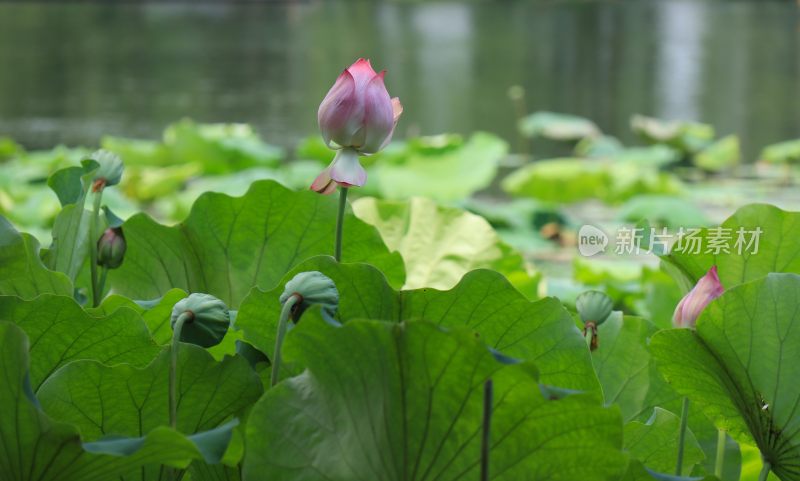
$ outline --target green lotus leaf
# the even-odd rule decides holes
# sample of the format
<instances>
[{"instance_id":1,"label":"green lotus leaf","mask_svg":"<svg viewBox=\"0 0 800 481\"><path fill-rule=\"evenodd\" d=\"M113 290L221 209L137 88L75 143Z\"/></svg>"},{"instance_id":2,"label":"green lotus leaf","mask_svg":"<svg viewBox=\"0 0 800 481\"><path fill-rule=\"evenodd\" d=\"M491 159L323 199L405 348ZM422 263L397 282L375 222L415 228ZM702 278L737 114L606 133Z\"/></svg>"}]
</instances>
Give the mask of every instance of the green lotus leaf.
<instances>
[{"instance_id":1,"label":"green lotus leaf","mask_svg":"<svg viewBox=\"0 0 800 481\"><path fill-rule=\"evenodd\" d=\"M741 156L739 137L735 135L729 135L712 143L696 154L693 159L694 164L698 167L704 170L714 172L722 171L738 164Z\"/></svg>"},{"instance_id":2,"label":"green lotus leaf","mask_svg":"<svg viewBox=\"0 0 800 481\"><path fill-rule=\"evenodd\" d=\"M180 468L186 468L193 459L212 463L219 462L235 425L234 421L210 431L187 436L161 425L137 438L114 436L83 444L77 430L73 425L55 420L43 412L31 392L28 380L29 342L21 328L6 322L0 322L0 372L5 382L0 394L0 436L0 479L11 481L106 481L110 479L135 480L144 479L141 470L164 465Z\"/></svg>"},{"instance_id":3,"label":"green lotus leaf","mask_svg":"<svg viewBox=\"0 0 800 481\"><path fill-rule=\"evenodd\" d=\"M499 273L479 269L466 274L456 286L446 291L425 288L398 292L392 289L380 272L369 265L337 263L329 257L316 257L298 266L284 277L280 284L268 291L254 289L241 305L235 325L245 331L245 338L268 356L272 356L281 306L278 299L286 283L298 272L319 271L334 281L340 296L337 318L341 323L356 319L372 319L398 322L415 319L427 320L443 327L464 327L477 332L488 345L514 358L535 361L543 383L566 388L599 393L599 387L584 340L569 314L556 298L547 298L531 302L510 285Z\"/></svg>"},{"instance_id":4,"label":"green lotus leaf","mask_svg":"<svg viewBox=\"0 0 800 481\"><path fill-rule=\"evenodd\" d=\"M384 201L373 198L362 198L353 203L353 210L358 217L377 228L388 248L401 253L405 264L406 276L405 289L428 287L443 289L450 289L469 271L481 268L492 269L506 276L511 283L531 298L536 296L537 279L532 268L519 252L500 239L496 232L484 218L457 208L440 206L428 199L414 198L407 201Z\"/></svg>"},{"instance_id":5,"label":"green lotus leaf","mask_svg":"<svg viewBox=\"0 0 800 481\"><path fill-rule=\"evenodd\" d=\"M680 393L686 396L720 428L724 429L740 442L755 442L765 459L771 463L773 472L785 481L800 480L800 418L796 411L800 401L800 385L789 380L800 377L800 365L795 361L800 348L800 327L796 314L800 296L800 276L792 274L770 274L765 277L730 289L706 308L698 320L696 331L685 329L664 330L654 335L651 341L651 352L665 378Z\"/></svg>"},{"instance_id":6,"label":"green lotus leaf","mask_svg":"<svg viewBox=\"0 0 800 481\"><path fill-rule=\"evenodd\" d=\"M369 181L366 186L368 193L390 199L407 199L414 196L422 196L445 202L450 202L462 199L489 186L496 175L499 163L509 150L506 142L493 134L482 132L476 132L467 140L462 142L458 136L446 135L413 139L406 143L390 147L380 155L380 160L368 167ZM451 137L458 137L456 142Z\"/></svg>"},{"instance_id":7,"label":"green lotus leaf","mask_svg":"<svg viewBox=\"0 0 800 481\"><path fill-rule=\"evenodd\" d=\"M519 129L522 134L528 137L543 137L549 139L563 141L570 141L579 140L588 137L593 137L601 134L599 129L591 120L578 116L544 111L540 111L529 115L519 121Z\"/></svg>"},{"instance_id":8,"label":"green lotus leaf","mask_svg":"<svg viewBox=\"0 0 800 481\"><path fill-rule=\"evenodd\" d=\"M139 314L129 309L120 309L105 317L94 317L85 312L72 298L47 294L28 301L9 296L0 296L0 321L9 321L20 327L31 341L30 379L33 390L37 391L43 382L59 368L72 361L84 359L91 359L108 364L128 363L137 366L145 366L158 354L159 348L152 340Z\"/></svg>"},{"instance_id":9,"label":"green lotus leaf","mask_svg":"<svg viewBox=\"0 0 800 481\"><path fill-rule=\"evenodd\" d=\"M677 178L665 172L661 172L654 166L645 166L633 161L616 161L600 159L558 158L539 161L526 165L510 173L502 182L502 188L511 195L519 197L531 197L542 201L568 203L591 199L598 199L608 203L617 203L641 194L673 194L681 191L681 185Z\"/></svg>"},{"instance_id":10,"label":"green lotus leaf","mask_svg":"<svg viewBox=\"0 0 800 481\"><path fill-rule=\"evenodd\" d=\"M646 423L635 421L626 424L624 430L625 450L629 452L633 458L641 462L648 468L657 472L669 472L675 469L679 439L680 423L680 417L668 411L659 408L655 408L651 417ZM691 473L693 467L702 461L706 457L691 430L687 430L684 445L684 454L682 466L682 473Z\"/></svg>"},{"instance_id":11,"label":"green lotus leaf","mask_svg":"<svg viewBox=\"0 0 800 481\"><path fill-rule=\"evenodd\" d=\"M795 139L781 142L767 146L762 151L759 158L766 162L779 164L794 163L800 161L800 139Z\"/></svg>"},{"instance_id":12,"label":"green lotus leaf","mask_svg":"<svg viewBox=\"0 0 800 481\"><path fill-rule=\"evenodd\" d=\"M376 479L386 480L477 479L479 474L484 382L490 378L494 384L489 452L491 478L498 480L569 480L596 481L618 478L625 469L626 459L621 452L621 421L617 410L599 407L594 397L576 393L553 401L543 398L532 365L503 363L468 330L449 331L428 322L387 323L376 321L352 321L340 327L327 324L317 316L304 319L287 337L284 353L287 359L309 366L305 374L286 380L268 392L255 406L248 420L244 469L244 480L278 479L289 481Z\"/></svg>"},{"instance_id":13,"label":"green lotus leaf","mask_svg":"<svg viewBox=\"0 0 800 481\"><path fill-rule=\"evenodd\" d=\"M48 293L64 295L72 295L73 291L72 285L68 277L61 273L49 270L40 259L38 241L31 235L17 232L8 220L0 215L0 295L12 295L27 299L31 299L41 294Z\"/></svg>"},{"instance_id":14,"label":"green lotus leaf","mask_svg":"<svg viewBox=\"0 0 800 481\"><path fill-rule=\"evenodd\" d=\"M273 286L288 271L308 257L332 253L337 210L336 199L310 192L293 192L272 181L254 182L244 197L232 197L216 193L206 193L197 200L188 218L178 226L168 227L159 224L143 213L127 219L123 227L128 244L125 262L109 276L116 292L135 299L158 298L172 288L211 294L235 309L252 286ZM393 285L403 285L404 270L400 254L388 252L375 229L349 214L344 225L345 238L342 258L347 261L368 261L386 273Z\"/></svg>"},{"instance_id":15,"label":"green lotus leaf","mask_svg":"<svg viewBox=\"0 0 800 481\"><path fill-rule=\"evenodd\" d=\"M739 209L717 228L702 229L691 237L700 239L696 242L685 240L682 246L675 246L671 253L661 257L669 270L685 287L694 285L713 265L717 266L721 283L726 289L764 276L771 272L800 273L800 251L797 247L797 240L800 236L800 213L784 211L774 206L762 204L750 204ZM727 248L716 253L714 249L709 249L713 239L719 239Z\"/></svg>"}]
</instances>

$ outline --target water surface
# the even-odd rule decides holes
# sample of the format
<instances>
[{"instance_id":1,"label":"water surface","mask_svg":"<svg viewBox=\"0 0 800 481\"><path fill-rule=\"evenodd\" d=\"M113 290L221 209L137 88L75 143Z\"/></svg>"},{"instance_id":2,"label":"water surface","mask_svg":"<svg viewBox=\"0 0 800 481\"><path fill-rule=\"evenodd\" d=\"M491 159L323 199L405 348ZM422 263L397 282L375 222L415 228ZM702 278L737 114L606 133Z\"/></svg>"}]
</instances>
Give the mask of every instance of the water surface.
<instances>
[{"instance_id":1,"label":"water surface","mask_svg":"<svg viewBox=\"0 0 800 481\"><path fill-rule=\"evenodd\" d=\"M514 110L505 92L511 84L525 86L528 108L569 112L594 118L602 129L631 141L627 123L631 113L700 120L714 124L721 134L739 133L751 158L763 144L800 136L800 14L795 2L759 2L678 0L652 1L635 0L608 2L560 2L506 1L474 3L408 3L343 1L267 3L147 3L112 6L100 3L56 4L0 4L0 135L10 135L29 147L49 147L57 143L95 145L103 134L158 138L165 125L184 116L211 122L249 122L270 142L287 145L316 130L316 106L342 68L359 56L371 57L376 68L388 68L387 84L392 94L401 96L406 109L399 133L469 132L480 128L514 139Z\"/></svg>"}]
</instances>

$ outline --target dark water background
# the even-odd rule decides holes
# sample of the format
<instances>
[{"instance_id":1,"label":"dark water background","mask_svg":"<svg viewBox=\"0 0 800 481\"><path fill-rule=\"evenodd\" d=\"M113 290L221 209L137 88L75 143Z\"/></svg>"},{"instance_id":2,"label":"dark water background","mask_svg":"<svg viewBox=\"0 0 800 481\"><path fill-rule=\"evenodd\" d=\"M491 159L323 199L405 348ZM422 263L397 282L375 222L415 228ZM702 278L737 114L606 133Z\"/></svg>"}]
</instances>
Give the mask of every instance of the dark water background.
<instances>
[{"instance_id":1,"label":"dark water background","mask_svg":"<svg viewBox=\"0 0 800 481\"><path fill-rule=\"evenodd\" d=\"M307 1L275 3L76 3L0 3L0 136L9 135L30 148L50 147L57 143L95 145L103 134L156 138L167 124L183 117L212 122L245 122L253 124L268 141L286 146L315 131L317 105L342 68L359 56L372 57L375 68L388 68L387 84L392 94L400 96L406 108L400 134L489 131L514 139L514 111L506 93L509 85L525 86L529 110L545 109L589 116L604 130L629 141L628 120L633 112L668 118L701 120L714 124L720 134L739 133L750 158L765 144L800 136L800 7L793 2L755 2L686 0L590 2L541 2L529 1L403 3L355 1Z\"/></svg>"}]
</instances>

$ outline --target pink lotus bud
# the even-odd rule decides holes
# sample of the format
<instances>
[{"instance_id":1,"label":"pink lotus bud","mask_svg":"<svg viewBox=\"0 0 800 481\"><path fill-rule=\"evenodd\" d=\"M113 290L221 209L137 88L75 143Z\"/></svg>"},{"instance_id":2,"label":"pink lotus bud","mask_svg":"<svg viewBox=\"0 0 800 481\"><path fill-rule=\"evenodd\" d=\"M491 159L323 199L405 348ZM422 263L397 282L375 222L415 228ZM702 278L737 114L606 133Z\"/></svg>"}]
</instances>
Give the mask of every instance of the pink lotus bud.
<instances>
[{"instance_id":1,"label":"pink lotus bud","mask_svg":"<svg viewBox=\"0 0 800 481\"><path fill-rule=\"evenodd\" d=\"M116 269L122 264L126 250L126 241L121 227L107 229L100 238L97 243L97 264L110 269Z\"/></svg>"},{"instance_id":2,"label":"pink lotus bud","mask_svg":"<svg viewBox=\"0 0 800 481\"><path fill-rule=\"evenodd\" d=\"M335 191L337 184L345 187L356 186L363 186L366 181L366 173L358 160L358 154L366 155L376 153L385 147L391 139L398 120L402 112L402 106L398 98L390 98L383 82L385 71L377 73L372 69L369 60L360 59L343 71L320 105L318 113L319 126L326 144L330 147L332 141L340 149L330 166L323 171L312 184L311 189L324 194L329 194Z\"/></svg>"},{"instance_id":3,"label":"pink lotus bud","mask_svg":"<svg viewBox=\"0 0 800 481\"><path fill-rule=\"evenodd\" d=\"M326 144L330 146L331 140L341 147L350 147L364 154L375 153L388 143L392 136L397 121L403 110L398 98L391 99L384 83L385 70L377 74L372 68L369 61L362 58L343 71L320 105L318 112L318 123Z\"/></svg>"},{"instance_id":4,"label":"pink lotus bud","mask_svg":"<svg viewBox=\"0 0 800 481\"><path fill-rule=\"evenodd\" d=\"M698 317L706 306L712 301L724 293L724 289L720 282L717 271L717 267L713 266L702 278L700 278L695 286L679 303L673 315L673 325L676 327L685 327L694 328Z\"/></svg>"}]
</instances>

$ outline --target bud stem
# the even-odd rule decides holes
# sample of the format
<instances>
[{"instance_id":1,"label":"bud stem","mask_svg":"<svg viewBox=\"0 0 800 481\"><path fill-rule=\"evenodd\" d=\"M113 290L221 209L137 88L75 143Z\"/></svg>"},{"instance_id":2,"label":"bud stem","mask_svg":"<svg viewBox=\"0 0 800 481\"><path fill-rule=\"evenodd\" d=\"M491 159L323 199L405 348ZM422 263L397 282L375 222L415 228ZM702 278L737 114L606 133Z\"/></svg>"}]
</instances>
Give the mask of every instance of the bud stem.
<instances>
[{"instance_id":1,"label":"bud stem","mask_svg":"<svg viewBox=\"0 0 800 481\"><path fill-rule=\"evenodd\" d=\"M173 334L170 352L171 356L169 375L169 409L170 425L173 429L177 429L177 374L178 352L180 341L181 331L184 323L192 320L193 314L190 310L180 314L173 327Z\"/></svg>"},{"instance_id":2,"label":"bud stem","mask_svg":"<svg viewBox=\"0 0 800 481\"><path fill-rule=\"evenodd\" d=\"M290 316L293 308L302 298L299 294L295 293L290 296L283 305L281 312L277 330L276 340L273 357L271 373L271 386L275 386L279 380L279 373L281 365L281 350L284 337L287 329Z\"/></svg>"},{"instance_id":3,"label":"bud stem","mask_svg":"<svg viewBox=\"0 0 800 481\"><path fill-rule=\"evenodd\" d=\"M346 204L346 200L348 191L348 187L340 187L339 205L338 212L336 230L335 246L334 257L337 262L341 262L343 227Z\"/></svg>"},{"instance_id":4,"label":"bud stem","mask_svg":"<svg viewBox=\"0 0 800 481\"><path fill-rule=\"evenodd\" d=\"M760 472L758 479L758 481L767 481L771 468L771 464L769 461L763 460L762 459L763 463L762 469Z\"/></svg>"},{"instance_id":5,"label":"bud stem","mask_svg":"<svg viewBox=\"0 0 800 481\"><path fill-rule=\"evenodd\" d=\"M675 473L677 476L681 476L684 451L685 438L687 429L689 409L689 398L684 396L682 405L680 425L676 466Z\"/></svg>"},{"instance_id":6,"label":"bud stem","mask_svg":"<svg viewBox=\"0 0 800 481\"><path fill-rule=\"evenodd\" d=\"M491 419L493 403L493 382L489 378L484 385L483 412L481 448L481 470L480 481L489 481L489 463L490 441L490 437Z\"/></svg>"},{"instance_id":7,"label":"bud stem","mask_svg":"<svg viewBox=\"0 0 800 481\"><path fill-rule=\"evenodd\" d=\"M105 288L105 284L107 279L108 269L105 265L101 267L101 272L98 285L98 290L100 294L101 296Z\"/></svg>"},{"instance_id":8,"label":"bud stem","mask_svg":"<svg viewBox=\"0 0 800 481\"><path fill-rule=\"evenodd\" d=\"M714 473L717 478L722 479L723 474L725 453L726 445L726 433L724 429L719 429L718 434L716 456Z\"/></svg>"},{"instance_id":9,"label":"bud stem","mask_svg":"<svg viewBox=\"0 0 800 481\"><path fill-rule=\"evenodd\" d=\"M584 332L585 340L590 352L596 350L598 346L597 328L597 324L592 321L588 321L585 323Z\"/></svg>"},{"instance_id":10,"label":"bud stem","mask_svg":"<svg viewBox=\"0 0 800 481\"><path fill-rule=\"evenodd\" d=\"M97 243L99 239L98 230L100 205L101 207L103 189L93 191L93 209L92 216L89 227L89 240L88 244L89 248L90 258L91 285L92 289L92 307L98 307L102 293L98 284L97 261L98 255L98 251Z\"/></svg>"}]
</instances>

